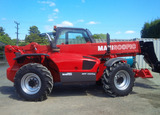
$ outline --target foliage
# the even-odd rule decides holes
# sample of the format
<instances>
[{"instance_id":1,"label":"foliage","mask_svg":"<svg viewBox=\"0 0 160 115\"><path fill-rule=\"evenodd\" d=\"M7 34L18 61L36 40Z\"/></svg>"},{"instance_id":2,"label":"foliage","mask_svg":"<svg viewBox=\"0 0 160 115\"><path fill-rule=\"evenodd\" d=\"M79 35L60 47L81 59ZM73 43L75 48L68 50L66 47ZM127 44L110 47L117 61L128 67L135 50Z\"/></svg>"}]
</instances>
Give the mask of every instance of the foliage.
<instances>
[{"instance_id":1,"label":"foliage","mask_svg":"<svg viewBox=\"0 0 160 115\"><path fill-rule=\"evenodd\" d=\"M141 31L141 38L160 38L160 19L157 19L149 23L145 23Z\"/></svg>"},{"instance_id":2,"label":"foliage","mask_svg":"<svg viewBox=\"0 0 160 115\"><path fill-rule=\"evenodd\" d=\"M19 40L18 45L19 46L24 46L30 43L23 41ZM13 45L17 45L17 39L12 39Z\"/></svg>"},{"instance_id":3,"label":"foliage","mask_svg":"<svg viewBox=\"0 0 160 115\"><path fill-rule=\"evenodd\" d=\"M18 46L24 46L29 44L29 42L20 42L19 41Z\"/></svg>"},{"instance_id":4,"label":"foliage","mask_svg":"<svg viewBox=\"0 0 160 115\"><path fill-rule=\"evenodd\" d=\"M4 36L0 36L0 41L4 43L5 44L9 45L13 45L13 43L11 39L11 38L6 35L2 35Z\"/></svg>"},{"instance_id":5,"label":"foliage","mask_svg":"<svg viewBox=\"0 0 160 115\"><path fill-rule=\"evenodd\" d=\"M2 51L4 50L4 46L0 46L0 54L1 52Z\"/></svg>"},{"instance_id":6,"label":"foliage","mask_svg":"<svg viewBox=\"0 0 160 115\"><path fill-rule=\"evenodd\" d=\"M102 34L94 34L92 37L95 39L106 39L106 34L104 34L100 33Z\"/></svg>"},{"instance_id":7,"label":"foliage","mask_svg":"<svg viewBox=\"0 0 160 115\"><path fill-rule=\"evenodd\" d=\"M48 45L49 43L47 39L43 37L41 37L39 36L40 32L38 29L39 28L35 26L31 26L29 29L29 35L26 35L25 40L25 42L19 41L18 45L20 46L24 46L32 42L37 42L39 44L44 45ZM5 33L5 31L3 27L0 27L0 41L7 45L16 45L17 41L16 39L12 39L7 35L9 34Z\"/></svg>"},{"instance_id":8,"label":"foliage","mask_svg":"<svg viewBox=\"0 0 160 115\"><path fill-rule=\"evenodd\" d=\"M82 37L80 36L76 36L76 39L82 39Z\"/></svg>"},{"instance_id":9,"label":"foliage","mask_svg":"<svg viewBox=\"0 0 160 115\"><path fill-rule=\"evenodd\" d=\"M3 27L0 27L0 36L6 35L5 34Z\"/></svg>"},{"instance_id":10,"label":"foliage","mask_svg":"<svg viewBox=\"0 0 160 115\"><path fill-rule=\"evenodd\" d=\"M33 27L30 27L29 31L29 35L26 35L25 40L26 43L37 42L39 44L44 45L48 44L48 40L43 37L41 37L39 36L40 32L38 29L39 28L35 26L31 26Z\"/></svg>"},{"instance_id":11,"label":"foliage","mask_svg":"<svg viewBox=\"0 0 160 115\"><path fill-rule=\"evenodd\" d=\"M13 46L14 45L18 44L17 43L17 39L12 39Z\"/></svg>"},{"instance_id":12,"label":"foliage","mask_svg":"<svg viewBox=\"0 0 160 115\"><path fill-rule=\"evenodd\" d=\"M32 34L40 34L40 31L39 31L37 26L32 26L29 28L29 32L30 36Z\"/></svg>"},{"instance_id":13,"label":"foliage","mask_svg":"<svg viewBox=\"0 0 160 115\"><path fill-rule=\"evenodd\" d=\"M0 27L0 41L4 43L5 44L13 45L11 38L8 36L9 35L4 32L4 28L2 27Z\"/></svg>"}]
</instances>

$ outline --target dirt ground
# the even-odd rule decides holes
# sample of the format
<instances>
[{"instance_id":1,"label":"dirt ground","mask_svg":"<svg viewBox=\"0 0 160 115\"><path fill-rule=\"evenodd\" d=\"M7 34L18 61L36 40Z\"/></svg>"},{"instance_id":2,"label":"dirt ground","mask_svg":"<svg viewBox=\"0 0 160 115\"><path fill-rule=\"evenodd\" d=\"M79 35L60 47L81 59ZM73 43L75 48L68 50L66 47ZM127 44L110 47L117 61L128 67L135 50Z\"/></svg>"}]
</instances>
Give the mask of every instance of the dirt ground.
<instances>
[{"instance_id":1,"label":"dirt ground","mask_svg":"<svg viewBox=\"0 0 160 115\"><path fill-rule=\"evenodd\" d=\"M13 83L6 79L6 68L8 68L8 64L0 64L0 114L3 115L117 115L115 114L122 115L160 115L160 75L155 73L153 73L154 78L152 79L145 79L137 78L135 84L133 91L130 95L124 97L120 97L112 98L107 96L103 91L102 87L98 86L94 84L80 85L67 85L56 84L53 90L53 91L46 101L38 102L28 102L23 100L19 97L18 96L13 86Z\"/></svg>"}]
</instances>

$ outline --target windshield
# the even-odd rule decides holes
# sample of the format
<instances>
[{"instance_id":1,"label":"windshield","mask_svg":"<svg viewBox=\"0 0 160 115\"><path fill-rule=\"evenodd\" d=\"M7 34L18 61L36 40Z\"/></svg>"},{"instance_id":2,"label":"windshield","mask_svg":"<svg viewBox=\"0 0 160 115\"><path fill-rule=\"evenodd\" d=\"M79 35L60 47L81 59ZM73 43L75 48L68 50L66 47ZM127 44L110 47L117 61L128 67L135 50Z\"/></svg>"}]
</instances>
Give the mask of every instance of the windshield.
<instances>
[{"instance_id":1,"label":"windshield","mask_svg":"<svg viewBox=\"0 0 160 115\"><path fill-rule=\"evenodd\" d=\"M50 41L51 41L54 40L55 36L55 32L48 32L50 33L45 33L45 36L47 36L49 40ZM50 36L48 36L48 35L49 35ZM50 39L51 37L51 40Z\"/></svg>"},{"instance_id":2,"label":"windshield","mask_svg":"<svg viewBox=\"0 0 160 115\"><path fill-rule=\"evenodd\" d=\"M54 40L56 32L50 32L49 34L52 40Z\"/></svg>"},{"instance_id":3,"label":"windshield","mask_svg":"<svg viewBox=\"0 0 160 115\"><path fill-rule=\"evenodd\" d=\"M41 33L40 35L41 37L45 37L46 38L50 41L50 37L52 41L53 39L54 41L55 36L55 32L49 32L47 33Z\"/></svg>"},{"instance_id":4,"label":"windshield","mask_svg":"<svg viewBox=\"0 0 160 115\"><path fill-rule=\"evenodd\" d=\"M50 41L51 43L55 38L55 32L50 32L46 33L41 33L39 36L41 37L41 41L42 41L41 45L50 45Z\"/></svg>"}]
</instances>

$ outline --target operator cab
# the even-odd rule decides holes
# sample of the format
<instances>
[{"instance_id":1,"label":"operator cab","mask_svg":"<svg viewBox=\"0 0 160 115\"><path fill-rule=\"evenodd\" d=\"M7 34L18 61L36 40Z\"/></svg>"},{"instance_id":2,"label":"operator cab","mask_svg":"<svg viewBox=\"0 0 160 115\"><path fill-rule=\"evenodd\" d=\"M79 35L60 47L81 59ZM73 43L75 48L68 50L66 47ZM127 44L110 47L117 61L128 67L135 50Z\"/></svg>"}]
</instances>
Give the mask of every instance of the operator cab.
<instances>
[{"instance_id":1,"label":"operator cab","mask_svg":"<svg viewBox=\"0 0 160 115\"><path fill-rule=\"evenodd\" d=\"M92 37L92 36L91 32L87 29L79 28L61 27L58 27L54 26L54 30L56 31L53 32L42 34L47 36L50 43L50 45L54 51L58 51L59 47L58 49L56 45L60 45L75 44L82 44L91 43L95 43L95 41Z\"/></svg>"},{"instance_id":2,"label":"operator cab","mask_svg":"<svg viewBox=\"0 0 160 115\"><path fill-rule=\"evenodd\" d=\"M57 45L66 44L79 44L92 43L95 41L93 40L91 32L89 32L89 30L81 28L74 28L62 27L58 27L56 28L55 29L56 33L55 37L55 41L54 41Z\"/></svg>"}]
</instances>

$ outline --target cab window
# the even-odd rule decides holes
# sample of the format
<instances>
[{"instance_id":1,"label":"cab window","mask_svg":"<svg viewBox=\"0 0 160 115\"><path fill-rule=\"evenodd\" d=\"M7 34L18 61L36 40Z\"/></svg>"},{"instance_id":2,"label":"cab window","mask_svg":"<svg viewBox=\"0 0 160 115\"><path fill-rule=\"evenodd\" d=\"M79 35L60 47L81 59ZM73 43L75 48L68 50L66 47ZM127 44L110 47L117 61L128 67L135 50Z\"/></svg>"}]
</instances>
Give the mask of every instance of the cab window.
<instances>
[{"instance_id":1,"label":"cab window","mask_svg":"<svg viewBox=\"0 0 160 115\"><path fill-rule=\"evenodd\" d=\"M88 35L85 30L81 30L79 29L75 30L77 29L63 29L65 30L62 29L59 34L57 40L57 44L82 44L91 42L91 41Z\"/></svg>"},{"instance_id":2,"label":"cab window","mask_svg":"<svg viewBox=\"0 0 160 115\"><path fill-rule=\"evenodd\" d=\"M68 33L68 44L79 44L86 43L85 39L82 34L83 33Z\"/></svg>"},{"instance_id":3,"label":"cab window","mask_svg":"<svg viewBox=\"0 0 160 115\"><path fill-rule=\"evenodd\" d=\"M61 32L59 36L58 37L57 43L58 45L63 44L67 43L66 42L65 32Z\"/></svg>"}]
</instances>

